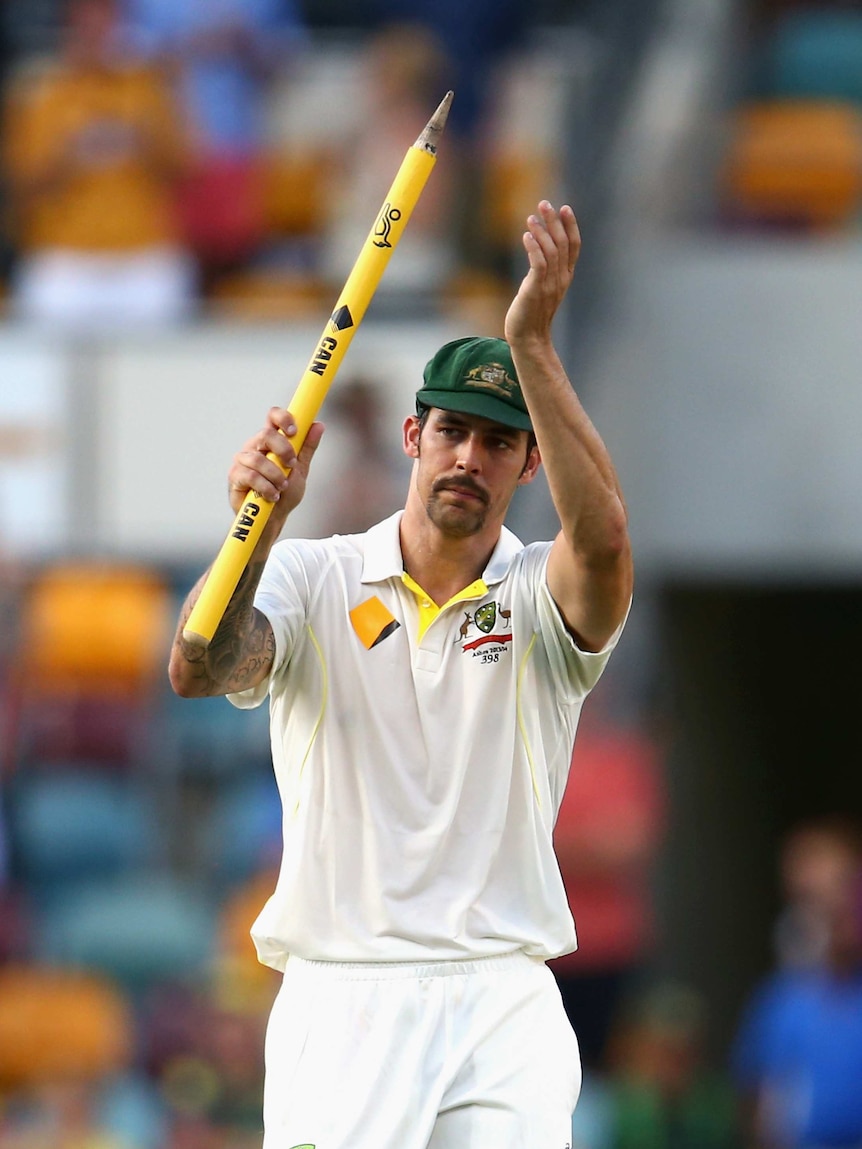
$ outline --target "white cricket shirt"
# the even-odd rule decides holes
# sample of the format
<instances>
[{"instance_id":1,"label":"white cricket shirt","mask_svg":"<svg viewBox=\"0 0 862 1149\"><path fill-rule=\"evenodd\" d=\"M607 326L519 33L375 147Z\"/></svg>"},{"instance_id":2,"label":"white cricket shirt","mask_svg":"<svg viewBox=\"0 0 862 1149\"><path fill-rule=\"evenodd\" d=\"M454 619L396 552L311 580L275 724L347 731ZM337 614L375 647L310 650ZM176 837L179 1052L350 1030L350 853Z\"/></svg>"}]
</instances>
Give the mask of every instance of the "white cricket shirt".
<instances>
[{"instance_id":1,"label":"white cricket shirt","mask_svg":"<svg viewBox=\"0 0 862 1149\"><path fill-rule=\"evenodd\" d=\"M552 831L564 790L581 704L603 669L620 631L599 654L582 652L571 639L547 588L545 574L550 542L524 546L505 528L482 578L438 611L404 573L399 538L400 512L361 535L279 542L271 552L254 602L271 622L277 647L270 680L229 699L239 707L254 707L269 693L274 767L283 805L284 852L276 888L251 930L261 962L283 970L289 955L332 961L423 961L491 956L520 949L546 959L576 948L575 930L552 845Z\"/></svg>"}]
</instances>

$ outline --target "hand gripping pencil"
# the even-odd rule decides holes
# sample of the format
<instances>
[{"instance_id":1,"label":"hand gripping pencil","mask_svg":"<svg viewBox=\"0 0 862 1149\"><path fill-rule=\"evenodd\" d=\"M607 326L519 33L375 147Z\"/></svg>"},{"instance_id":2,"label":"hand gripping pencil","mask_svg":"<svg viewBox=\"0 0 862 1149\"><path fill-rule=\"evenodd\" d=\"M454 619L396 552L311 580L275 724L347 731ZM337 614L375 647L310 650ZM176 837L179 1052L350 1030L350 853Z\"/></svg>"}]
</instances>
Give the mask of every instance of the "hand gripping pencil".
<instances>
[{"instance_id":1,"label":"hand gripping pencil","mask_svg":"<svg viewBox=\"0 0 862 1149\"><path fill-rule=\"evenodd\" d=\"M298 454L356 330L363 317L435 163L438 143L446 121L454 93L449 91L406 155L385 199L384 203L351 271L309 363L288 406L298 430L290 439ZM182 634L187 641L206 648L217 629L274 505L250 491L211 569ZM267 457L282 465L272 452Z\"/></svg>"}]
</instances>

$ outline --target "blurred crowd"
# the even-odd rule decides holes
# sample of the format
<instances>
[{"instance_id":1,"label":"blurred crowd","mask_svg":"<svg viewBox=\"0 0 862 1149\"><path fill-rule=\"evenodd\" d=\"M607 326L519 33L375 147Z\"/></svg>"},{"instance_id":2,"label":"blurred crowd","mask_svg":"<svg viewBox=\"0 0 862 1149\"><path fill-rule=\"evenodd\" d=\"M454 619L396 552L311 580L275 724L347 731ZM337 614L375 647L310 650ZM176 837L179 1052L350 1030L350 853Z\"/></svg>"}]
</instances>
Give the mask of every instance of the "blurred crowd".
<instances>
[{"instance_id":1,"label":"blurred crowd","mask_svg":"<svg viewBox=\"0 0 862 1149\"><path fill-rule=\"evenodd\" d=\"M522 1L460 3L455 0L376 0L327 20L327 5L287 0L11 0L0 10L0 78L2 82L2 284L7 315L31 322L74 327L171 323L200 314L254 319L291 318L327 309L341 288L405 153L449 87L456 93L445 140L446 163L438 165L381 287L381 304L427 315L493 307L508 291L524 214L538 196L559 194L566 115L555 105L550 51L524 85L518 81L536 31L536 8ZM710 211L733 228L824 232L855 227L862 205L861 11L855 2L776 2L750 5L749 48L721 132ZM569 22L596 6L582 0L556 6Z\"/></svg>"},{"instance_id":2,"label":"blurred crowd","mask_svg":"<svg viewBox=\"0 0 862 1149\"><path fill-rule=\"evenodd\" d=\"M371 0L361 5L331 0L80 0L9 0L0 7L0 77L2 81L0 291L7 315L66 325L168 322L197 314L250 318L292 318L329 307L357 253L401 156L448 87L456 89L444 153L381 287L381 301L393 308L455 312L506 296L523 215L536 196L561 190L566 120L555 103L553 28L525 85L519 73L543 15L571 25L590 16L588 36L600 40L599 0L460 2L456 0ZM858 225L862 203L862 64L862 9L856 0L751 0L737 7L747 24L715 145L707 212L732 228L800 234L845 232Z\"/></svg>"},{"instance_id":3,"label":"blurred crowd","mask_svg":"<svg viewBox=\"0 0 862 1149\"><path fill-rule=\"evenodd\" d=\"M808 1149L830 1146L849 1149L862 1143L862 835L858 824L840 815L812 819L790 829L784 837L777 861L781 906L773 931L773 969L751 990L735 1022L735 1033L726 1066L709 1059L709 1003L690 986L655 977L636 982L622 995L604 1034L603 1054L596 1069L587 1062L584 1089L574 1117L573 1147L584 1149Z\"/></svg>"},{"instance_id":4,"label":"blurred crowd","mask_svg":"<svg viewBox=\"0 0 862 1149\"><path fill-rule=\"evenodd\" d=\"M317 108L308 74L322 64L314 21L291 0L9 0L1 10L4 283L7 314L54 329L173 323L201 313L244 318L293 317L332 303L402 157L448 87L457 93L440 163L387 276L388 307L457 308L507 295L518 216L558 175L548 151L507 147L498 82L526 37L529 9L521 0L383 0L365 6L336 90L350 106ZM88 561L0 578L0 1149L239 1149L260 1145L263 1034L278 975L258 964L247 932L274 885L281 829L264 724L218 700L182 704L168 695L163 669L170 627L187 582L180 573ZM727 1058L713 1057L708 1001L691 985L665 976L654 903L657 864L672 821L662 773L663 739L643 715L619 710L610 678L589 700L556 833L556 845L582 948L553 967L582 1048L585 1087L573 1120L572 1149L854 1149L862 1147L862 844L857 827L838 817L810 821L789 831L776 860L782 907L775 923L773 969L745 1002ZM860 30L858 5L762 4L757 28L763 45L732 124L720 185L723 217L735 227L830 228L855 220L862 197L861 58L850 55ZM396 506L403 478L381 439L375 382L360 379L331 410L351 436L324 532L360 529ZM823 68L838 46L852 63ZM361 490L349 478L361 459L366 480ZM322 122L337 109L339 133Z\"/></svg>"},{"instance_id":5,"label":"blurred crowd","mask_svg":"<svg viewBox=\"0 0 862 1149\"><path fill-rule=\"evenodd\" d=\"M70 328L170 323L200 314L286 319L332 303L360 250L401 161L449 87L457 91L446 135L446 159L428 185L382 289L387 298L431 312L508 288L511 254L526 206L513 219L506 200L507 185L520 180L529 205L540 194L554 194L534 153L512 163L517 147L499 127L508 64L526 44L528 6L521 0L492 5L380 0L365 7L340 37L315 25L295 0L56 0L38 4L10 3L2 8L3 108L2 135L4 279L8 315L26 321ZM337 77L328 96L317 78L327 68Z\"/></svg>"}]
</instances>

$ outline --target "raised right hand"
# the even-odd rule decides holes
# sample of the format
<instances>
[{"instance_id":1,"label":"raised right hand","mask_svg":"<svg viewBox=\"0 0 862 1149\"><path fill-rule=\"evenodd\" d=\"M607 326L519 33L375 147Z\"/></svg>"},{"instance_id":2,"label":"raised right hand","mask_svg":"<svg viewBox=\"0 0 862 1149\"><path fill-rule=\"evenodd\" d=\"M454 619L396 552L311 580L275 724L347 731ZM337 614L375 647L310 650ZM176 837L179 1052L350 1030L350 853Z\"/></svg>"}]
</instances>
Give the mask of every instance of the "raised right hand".
<instances>
[{"instance_id":1,"label":"raised right hand","mask_svg":"<svg viewBox=\"0 0 862 1149\"><path fill-rule=\"evenodd\" d=\"M306 483L311 461L323 435L323 423L313 422L298 456L290 439L296 432L296 422L286 408L272 407L269 412L265 426L246 442L234 457L228 474L229 496L232 509L237 514L251 490L274 505L267 527L269 536L279 533L288 515L299 505L305 493ZM268 457L271 452L289 471L287 476L275 460Z\"/></svg>"}]
</instances>

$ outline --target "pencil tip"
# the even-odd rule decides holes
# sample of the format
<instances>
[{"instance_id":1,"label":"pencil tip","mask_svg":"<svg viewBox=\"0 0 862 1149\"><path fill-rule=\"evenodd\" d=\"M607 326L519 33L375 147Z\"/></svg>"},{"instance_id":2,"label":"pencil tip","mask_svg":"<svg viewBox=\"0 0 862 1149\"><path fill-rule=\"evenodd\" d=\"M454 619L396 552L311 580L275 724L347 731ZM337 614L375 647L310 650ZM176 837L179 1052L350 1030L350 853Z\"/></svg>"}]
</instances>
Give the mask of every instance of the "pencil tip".
<instances>
[{"instance_id":1,"label":"pencil tip","mask_svg":"<svg viewBox=\"0 0 862 1149\"><path fill-rule=\"evenodd\" d=\"M450 90L446 94L416 141L415 146L436 155L437 147L448 117L449 112L454 96L454 92Z\"/></svg>"}]
</instances>

